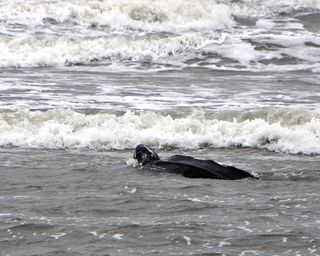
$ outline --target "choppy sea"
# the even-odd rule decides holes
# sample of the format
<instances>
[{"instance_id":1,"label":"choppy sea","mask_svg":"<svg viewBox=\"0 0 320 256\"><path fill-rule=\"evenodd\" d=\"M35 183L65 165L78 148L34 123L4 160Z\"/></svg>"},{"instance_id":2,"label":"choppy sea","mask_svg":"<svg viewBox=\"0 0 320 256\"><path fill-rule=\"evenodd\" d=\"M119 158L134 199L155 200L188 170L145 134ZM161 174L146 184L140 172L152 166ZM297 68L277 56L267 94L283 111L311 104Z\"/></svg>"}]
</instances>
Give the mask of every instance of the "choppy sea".
<instances>
[{"instance_id":1,"label":"choppy sea","mask_svg":"<svg viewBox=\"0 0 320 256\"><path fill-rule=\"evenodd\" d=\"M0 1L0 255L16 256L55 255L110 255L114 256L157 255L247 256L260 255L320 255L320 0L105 0L27 1ZM137 166L132 158L134 146L141 143L154 147L162 159L174 154L183 154L215 161L247 170L261 179L232 181L185 178L179 175L149 171Z\"/></svg>"}]
</instances>

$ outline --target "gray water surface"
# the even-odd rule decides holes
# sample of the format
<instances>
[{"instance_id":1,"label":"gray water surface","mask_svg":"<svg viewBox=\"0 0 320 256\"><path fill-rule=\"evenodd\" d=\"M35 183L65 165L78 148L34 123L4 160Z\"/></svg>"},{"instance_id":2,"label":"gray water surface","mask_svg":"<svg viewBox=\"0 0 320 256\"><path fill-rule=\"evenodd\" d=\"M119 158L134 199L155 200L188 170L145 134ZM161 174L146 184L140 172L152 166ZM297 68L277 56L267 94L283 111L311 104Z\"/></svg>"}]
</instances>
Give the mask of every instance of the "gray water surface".
<instances>
[{"instance_id":1,"label":"gray water surface","mask_svg":"<svg viewBox=\"0 0 320 256\"><path fill-rule=\"evenodd\" d=\"M199 157L212 159L243 168L261 177L259 181L248 179L236 181L201 179L189 179L176 174L160 173L131 166L126 163L133 155L130 151L119 152L115 151L99 152L71 150L41 150L1 149L0 219L1 255L197 255L318 255L320 243L319 194L318 185L320 177L318 167L319 157L293 156L281 155L264 151L244 149L224 150L195 150L185 153ZM184 153L176 150L158 152L163 158L174 153Z\"/></svg>"},{"instance_id":2,"label":"gray water surface","mask_svg":"<svg viewBox=\"0 0 320 256\"><path fill-rule=\"evenodd\" d=\"M320 75L307 72L275 73L225 72L206 69L189 68L185 70L165 72L109 72L90 66L72 67L28 70L28 69L4 71L0 73L0 80L2 85L0 99L2 109L45 109L60 108L116 110L120 111L135 110L169 110L173 108L179 108L200 107L213 110L235 109L240 110L273 107L296 107L312 109L319 107L320 94L319 83Z\"/></svg>"}]
</instances>

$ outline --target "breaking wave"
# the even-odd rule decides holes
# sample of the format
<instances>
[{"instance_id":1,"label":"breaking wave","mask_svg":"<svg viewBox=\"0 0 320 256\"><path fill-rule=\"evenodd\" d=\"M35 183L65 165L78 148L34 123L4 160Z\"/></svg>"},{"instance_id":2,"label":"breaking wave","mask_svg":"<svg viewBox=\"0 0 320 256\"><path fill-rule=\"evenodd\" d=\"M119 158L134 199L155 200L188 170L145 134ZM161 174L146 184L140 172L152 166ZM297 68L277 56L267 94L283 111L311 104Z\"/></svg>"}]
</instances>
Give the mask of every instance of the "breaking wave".
<instances>
[{"instance_id":1,"label":"breaking wave","mask_svg":"<svg viewBox=\"0 0 320 256\"><path fill-rule=\"evenodd\" d=\"M74 0L65 2L36 0L21 4L19 0L14 0L1 6L0 13L1 18L14 22L18 21L22 24L37 26L42 26L46 24L55 25L65 23L73 25L80 25L84 27L104 27L113 31L129 30L178 32L190 30L216 29L223 28L232 24L231 11L227 5L214 0L200 0L190 1L178 0L174 1L170 0L159 1L147 0L122 0L112 1L114 0L100 1Z\"/></svg>"},{"instance_id":2,"label":"breaking wave","mask_svg":"<svg viewBox=\"0 0 320 256\"><path fill-rule=\"evenodd\" d=\"M123 36L119 36L108 38L57 38L53 39L43 38L16 38L12 39L8 38L0 38L0 47L3 51L0 57L0 67L33 67L74 65L78 64L103 63L110 64L114 62L151 62L158 63L169 58L174 59L173 56L178 54L182 56L210 44L223 42L225 35L207 36L206 37L195 34L184 34L184 35L173 37L162 37L155 36L149 39L143 38L135 38Z\"/></svg>"},{"instance_id":3,"label":"breaking wave","mask_svg":"<svg viewBox=\"0 0 320 256\"><path fill-rule=\"evenodd\" d=\"M60 109L41 111L22 110L18 111L1 111L0 116L0 146L5 147L72 149L90 149L94 150L129 149L140 143L145 143L157 148L174 147L185 149L193 149L205 147L250 147L292 154L320 154L320 109L313 110L299 109L278 109L268 108L264 109L244 112L235 111L209 112L199 109L190 111L164 112L133 112L117 113L99 112L92 114L88 114L66 109Z\"/></svg>"},{"instance_id":4,"label":"breaking wave","mask_svg":"<svg viewBox=\"0 0 320 256\"><path fill-rule=\"evenodd\" d=\"M280 71L310 70L314 72L319 72L318 64L320 56L318 51L320 44L318 24L320 20L320 2L312 0L270 0L266 1L254 0L233 1L229 0L196 0L192 1L178 0L154 1L150 0L88 1L84 0L54 1L35 0L26 2L15 0L0 5L0 67L9 68L99 64L106 65L117 63L138 64L138 70L144 63L176 66L180 68L186 66L225 70Z\"/></svg>"}]
</instances>

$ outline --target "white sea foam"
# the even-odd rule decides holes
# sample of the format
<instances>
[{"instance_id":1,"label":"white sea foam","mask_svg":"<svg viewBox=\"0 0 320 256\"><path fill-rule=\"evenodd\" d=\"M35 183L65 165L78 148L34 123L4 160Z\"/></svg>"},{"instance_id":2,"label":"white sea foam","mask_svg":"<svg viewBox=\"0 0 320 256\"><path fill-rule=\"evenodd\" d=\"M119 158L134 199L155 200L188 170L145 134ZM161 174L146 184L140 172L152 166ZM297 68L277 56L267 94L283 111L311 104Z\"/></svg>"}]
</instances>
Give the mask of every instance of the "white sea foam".
<instances>
[{"instance_id":1,"label":"white sea foam","mask_svg":"<svg viewBox=\"0 0 320 256\"><path fill-rule=\"evenodd\" d=\"M138 164L137 160L133 159L128 159L126 163L127 163L127 166L131 166L136 167L138 166Z\"/></svg>"},{"instance_id":2,"label":"white sea foam","mask_svg":"<svg viewBox=\"0 0 320 256\"><path fill-rule=\"evenodd\" d=\"M36 38L32 37L20 38L8 38L0 35L0 67L22 67L45 66L52 66L70 64L87 64L93 61L107 61L107 63L111 63L115 61L151 61L156 62L162 59L174 59L175 55L183 53L186 55L191 52L210 44L221 43L226 38L224 34L208 36L203 36L197 33L185 33L187 34L170 37L166 37L160 38L156 36L148 39L123 36L96 38L81 38L77 39L63 38Z\"/></svg>"},{"instance_id":3,"label":"white sea foam","mask_svg":"<svg viewBox=\"0 0 320 256\"><path fill-rule=\"evenodd\" d=\"M34 0L30 1L13 0L6 3L0 3L0 67L33 67L99 63L110 65L111 70L116 62L129 63L128 68L133 68L132 63L138 64L149 63L163 65L170 64L178 68L185 67L187 60L202 59L202 51L217 54L203 61L215 64L220 61L219 65L211 65L211 68L220 69L265 71L277 70L278 65L277 61L285 57L299 59L298 63L292 61L289 66L281 71L307 69L318 72L315 66L319 61L318 46L320 37L305 30L303 24L292 15L288 18L274 18L280 13L288 13L303 10L320 10L320 2L315 0L269 0L265 1L255 0L234 1L226 0L165 0L161 1L143 0L123 0L89 1L83 0L57 1ZM273 44L280 45L279 49L257 49L256 44L249 43L248 39L255 41L259 39L258 35L262 35L263 45ZM235 17L245 17L257 23L255 27L238 26ZM231 64L222 62L227 58L233 60ZM276 66L275 70L267 64L271 61ZM290 37L287 31L296 31ZM193 66L201 66L197 61ZM133 69L139 69L140 65L136 65ZM270 31L275 33L267 36Z\"/></svg>"},{"instance_id":4,"label":"white sea foam","mask_svg":"<svg viewBox=\"0 0 320 256\"><path fill-rule=\"evenodd\" d=\"M189 198L187 199L193 202L201 203L205 203L206 201L201 200L197 198Z\"/></svg>"},{"instance_id":5,"label":"white sea foam","mask_svg":"<svg viewBox=\"0 0 320 256\"><path fill-rule=\"evenodd\" d=\"M65 236L67 234L65 233L56 233L58 234L50 235L50 237L52 237L57 240L58 239L61 237Z\"/></svg>"},{"instance_id":6,"label":"white sea foam","mask_svg":"<svg viewBox=\"0 0 320 256\"><path fill-rule=\"evenodd\" d=\"M258 15L286 10L295 10L303 8L312 8L316 9L320 8L320 3L316 0L267 0L262 2L259 0L245 0L241 1L219 0L196 0L192 1L178 0L165 0L161 1L143 0L119 0L115 1L111 0L100 1L94 0L89 1L83 0L70 0L66 2L57 1L31 0L27 2L20 0L10 0L12 1L0 4L0 18L9 22L16 22L37 25L42 25L47 19L54 23L72 22L83 25L108 26L117 29L122 28L157 29L170 28L176 30L211 28L221 28L230 25L231 15L241 11L247 15Z\"/></svg>"},{"instance_id":7,"label":"white sea foam","mask_svg":"<svg viewBox=\"0 0 320 256\"><path fill-rule=\"evenodd\" d=\"M82 63L87 64L93 60L98 61L109 60L109 64L115 61L156 61L160 58L170 58L178 52L187 54L209 43L213 43L217 38L213 31L232 26L233 22L230 9L227 5L218 3L214 0L185 1L181 0L176 1L168 0L155 2L151 0L135 1L122 0L116 1L96 1L74 0L63 2L37 0L25 2L14 0L4 4L0 4L0 67L26 67L51 66Z\"/></svg>"},{"instance_id":8,"label":"white sea foam","mask_svg":"<svg viewBox=\"0 0 320 256\"><path fill-rule=\"evenodd\" d=\"M18 22L24 24L33 24L33 26L41 25L47 21L55 23L74 23L87 26L106 26L114 30L138 29L153 31L176 31L212 29L222 28L229 25L232 22L230 8L223 3L219 4L214 0L197 0L193 1L175 0L154 1L150 0L121 0L113 1L114 0L101 1L71 0L67 2L53 1L51 2L40 0L29 1L26 3L19 0L13 0L8 3L0 5L0 19L4 19L10 22Z\"/></svg>"},{"instance_id":9,"label":"white sea foam","mask_svg":"<svg viewBox=\"0 0 320 256\"><path fill-rule=\"evenodd\" d=\"M221 241L217 247L225 247L227 245L231 245L231 243L230 242L222 241Z\"/></svg>"},{"instance_id":10,"label":"white sea foam","mask_svg":"<svg viewBox=\"0 0 320 256\"><path fill-rule=\"evenodd\" d=\"M123 239L123 235L125 234L114 234L112 237L116 239L121 240Z\"/></svg>"},{"instance_id":11,"label":"white sea foam","mask_svg":"<svg viewBox=\"0 0 320 256\"><path fill-rule=\"evenodd\" d=\"M88 233L92 234L94 236L98 236L98 235L97 231L92 231Z\"/></svg>"},{"instance_id":12,"label":"white sea foam","mask_svg":"<svg viewBox=\"0 0 320 256\"><path fill-rule=\"evenodd\" d=\"M133 148L141 142L159 148L170 146L188 149L203 147L250 147L267 149L272 151L289 153L320 154L320 109L312 111L300 109L294 110L286 109L279 111L272 109L257 111L240 112L206 113L199 109L179 117L158 112L149 112L135 113L129 111L123 114L101 113L87 115L71 110L56 109L45 111L31 111L1 112L0 117L0 146L6 147L10 146L32 148L68 148L109 149L118 149Z\"/></svg>"},{"instance_id":13,"label":"white sea foam","mask_svg":"<svg viewBox=\"0 0 320 256\"><path fill-rule=\"evenodd\" d=\"M315 45L320 45L320 37L317 36L310 33L297 34L289 32L284 32L279 35L271 33L266 33L266 31L261 31L261 35L257 30L247 33L243 41L243 35L239 37L235 36L231 37L229 35L222 45L214 44L205 46L202 50L209 53L215 53L220 56L231 59L235 62L227 66L222 66L221 69L230 70L239 70L239 63L243 66L242 70L255 71L276 71L310 70L317 72L318 63L320 59L320 53L319 48ZM305 45L311 42L316 46L314 47L309 47ZM256 45L261 45L262 49L258 50ZM273 45L272 51L268 49L269 45ZM214 69L218 68L215 64L211 65ZM290 61L291 58L295 61Z\"/></svg>"},{"instance_id":14,"label":"white sea foam","mask_svg":"<svg viewBox=\"0 0 320 256\"><path fill-rule=\"evenodd\" d=\"M320 2L316 0L267 0L263 1L257 0L241 0L243 1L238 1L231 4L232 8L232 13L237 15L251 17L271 16L278 13L285 12L290 12L295 11L301 9L320 9ZM229 0L222 0L219 2L224 2L226 3L231 1Z\"/></svg>"},{"instance_id":15,"label":"white sea foam","mask_svg":"<svg viewBox=\"0 0 320 256\"><path fill-rule=\"evenodd\" d=\"M183 236L183 237L185 240L188 246L191 245L191 238L187 236Z\"/></svg>"},{"instance_id":16,"label":"white sea foam","mask_svg":"<svg viewBox=\"0 0 320 256\"><path fill-rule=\"evenodd\" d=\"M285 7L294 9L303 8L313 8L317 9L320 8L320 2L317 0L274 0L265 0L267 1L263 1L263 5L273 8L280 7ZM252 2L258 2L258 0L254 1Z\"/></svg>"}]
</instances>

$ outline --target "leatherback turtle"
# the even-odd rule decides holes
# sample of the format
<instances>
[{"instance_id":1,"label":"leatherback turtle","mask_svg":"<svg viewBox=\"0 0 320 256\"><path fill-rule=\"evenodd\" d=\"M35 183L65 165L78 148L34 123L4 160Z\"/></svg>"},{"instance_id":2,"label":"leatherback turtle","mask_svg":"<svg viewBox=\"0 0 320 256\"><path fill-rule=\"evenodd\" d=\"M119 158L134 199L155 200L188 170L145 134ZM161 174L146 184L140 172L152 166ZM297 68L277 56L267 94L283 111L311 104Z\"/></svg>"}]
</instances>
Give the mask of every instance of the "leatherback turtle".
<instances>
[{"instance_id":1,"label":"leatherback turtle","mask_svg":"<svg viewBox=\"0 0 320 256\"><path fill-rule=\"evenodd\" d=\"M211 160L204 160L196 158L190 156L180 155L174 155L170 157L165 160L161 160L155 151L148 146L143 144L140 144L135 147L134 158L143 166L154 166L158 167L163 170L173 173L177 173L181 174L186 177L191 178L205 178L218 179L233 180L247 178L257 178L249 173L245 171L232 166L222 165Z\"/></svg>"}]
</instances>

